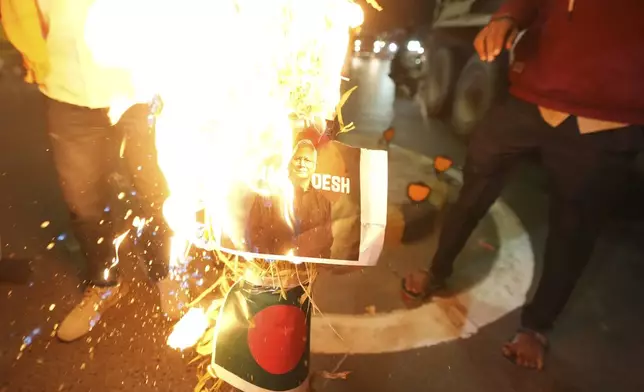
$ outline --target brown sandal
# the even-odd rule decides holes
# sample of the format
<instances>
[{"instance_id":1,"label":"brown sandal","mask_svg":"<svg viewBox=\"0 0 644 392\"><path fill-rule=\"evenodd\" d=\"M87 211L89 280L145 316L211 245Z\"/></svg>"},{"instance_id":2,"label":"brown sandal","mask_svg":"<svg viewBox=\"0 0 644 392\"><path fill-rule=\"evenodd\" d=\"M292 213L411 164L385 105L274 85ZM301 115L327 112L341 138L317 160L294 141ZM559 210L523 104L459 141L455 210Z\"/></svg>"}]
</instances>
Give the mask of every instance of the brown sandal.
<instances>
[{"instance_id":1,"label":"brown sandal","mask_svg":"<svg viewBox=\"0 0 644 392\"><path fill-rule=\"evenodd\" d=\"M409 275L401 280L401 292L403 299L406 303L423 303L435 295L445 290L446 288L445 280L431 278L430 273L426 271L423 272L425 276L424 288L421 292L416 292L412 291L407 288L407 282L409 278L413 273Z\"/></svg>"}]
</instances>

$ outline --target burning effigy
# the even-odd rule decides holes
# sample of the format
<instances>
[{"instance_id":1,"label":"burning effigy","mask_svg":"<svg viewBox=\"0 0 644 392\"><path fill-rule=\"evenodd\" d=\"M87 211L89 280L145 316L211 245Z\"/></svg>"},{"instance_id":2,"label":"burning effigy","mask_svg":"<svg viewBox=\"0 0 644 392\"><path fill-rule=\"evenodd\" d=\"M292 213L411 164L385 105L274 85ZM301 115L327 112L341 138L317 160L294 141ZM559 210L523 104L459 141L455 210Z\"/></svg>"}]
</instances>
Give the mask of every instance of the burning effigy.
<instances>
[{"instance_id":1,"label":"burning effigy","mask_svg":"<svg viewBox=\"0 0 644 392\"><path fill-rule=\"evenodd\" d=\"M354 128L342 120L341 71L346 59L350 29L362 24L362 8L349 0L182 0L96 0L90 8L85 37L98 63L130 72L133 87L129 96L115 97L109 114L113 122L133 103L154 101L151 117L160 167L169 186L169 196L164 205L164 216L173 233L171 261L175 278L189 282L192 275L190 262L199 259L204 270L217 272L213 283L203 287L169 337L168 344L178 350L196 346L199 354L212 356L207 373L243 391L299 391L308 389L310 324L313 307L309 290L321 263L360 266L375 265L382 249L387 211L387 152L353 148L334 141L336 135ZM146 217L136 217L138 227Z\"/></svg>"}]
</instances>

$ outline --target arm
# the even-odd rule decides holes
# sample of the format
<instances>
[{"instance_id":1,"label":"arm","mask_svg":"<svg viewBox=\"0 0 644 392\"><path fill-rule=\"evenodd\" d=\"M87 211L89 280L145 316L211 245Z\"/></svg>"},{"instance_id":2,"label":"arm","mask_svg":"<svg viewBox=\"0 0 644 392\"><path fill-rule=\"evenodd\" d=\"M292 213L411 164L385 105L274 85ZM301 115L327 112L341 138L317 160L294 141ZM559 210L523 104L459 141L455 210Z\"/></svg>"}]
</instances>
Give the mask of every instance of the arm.
<instances>
[{"instance_id":1,"label":"arm","mask_svg":"<svg viewBox=\"0 0 644 392\"><path fill-rule=\"evenodd\" d=\"M32 83L43 84L45 77L49 70L49 62L47 48L45 38L47 30L47 24L41 16L40 4L35 0L1 0L0 7L2 10L2 24L7 38L16 49L21 53L26 71L25 81Z\"/></svg>"},{"instance_id":2,"label":"arm","mask_svg":"<svg viewBox=\"0 0 644 392\"><path fill-rule=\"evenodd\" d=\"M499 55L504 48L510 50L514 43L520 30L527 28L536 20L539 12L539 8L544 0L507 0L493 16L488 24L478 34L474 42L474 47L482 60L491 62Z\"/></svg>"},{"instance_id":3,"label":"arm","mask_svg":"<svg viewBox=\"0 0 644 392\"><path fill-rule=\"evenodd\" d=\"M365 268L361 266L342 265L322 264L319 263L315 265L319 271L324 271L329 272L335 275L339 275L346 274L363 270ZM328 218L328 225L325 226L327 235L325 237L328 244L329 250L333 244L334 239L332 229L332 222L331 207L329 203Z\"/></svg>"},{"instance_id":4,"label":"arm","mask_svg":"<svg viewBox=\"0 0 644 392\"><path fill-rule=\"evenodd\" d=\"M296 254L307 257L330 258L330 251L333 244L332 219L331 210L331 204L323 195L316 193L317 202L315 207L320 213L315 215L314 222L312 222L312 228L302 233L295 238L295 245L298 250Z\"/></svg>"},{"instance_id":5,"label":"arm","mask_svg":"<svg viewBox=\"0 0 644 392\"><path fill-rule=\"evenodd\" d=\"M328 222L302 233L295 238L295 246L297 250L296 254L305 257L309 257L330 258L330 250L333 243L333 239L330 219Z\"/></svg>"},{"instance_id":6,"label":"arm","mask_svg":"<svg viewBox=\"0 0 644 392\"><path fill-rule=\"evenodd\" d=\"M332 209L331 204L326 198L324 199L325 205L325 213L324 224L320 229L322 232L320 236L321 245L325 251L325 257L330 259L331 255L331 248L334 242L332 226Z\"/></svg>"},{"instance_id":7,"label":"arm","mask_svg":"<svg viewBox=\"0 0 644 392\"><path fill-rule=\"evenodd\" d=\"M293 248L292 239L292 230L286 223L279 212L279 208L275 207L276 200L257 195L249 212L247 223L247 232L246 237L248 242L250 251L270 255L281 255L286 253L289 249Z\"/></svg>"},{"instance_id":8,"label":"arm","mask_svg":"<svg viewBox=\"0 0 644 392\"><path fill-rule=\"evenodd\" d=\"M247 237L250 247L250 251L255 252L262 252L267 250L262 240L266 235L263 229L265 225L264 213L263 198L259 196L255 196L248 216L247 233Z\"/></svg>"}]
</instances>

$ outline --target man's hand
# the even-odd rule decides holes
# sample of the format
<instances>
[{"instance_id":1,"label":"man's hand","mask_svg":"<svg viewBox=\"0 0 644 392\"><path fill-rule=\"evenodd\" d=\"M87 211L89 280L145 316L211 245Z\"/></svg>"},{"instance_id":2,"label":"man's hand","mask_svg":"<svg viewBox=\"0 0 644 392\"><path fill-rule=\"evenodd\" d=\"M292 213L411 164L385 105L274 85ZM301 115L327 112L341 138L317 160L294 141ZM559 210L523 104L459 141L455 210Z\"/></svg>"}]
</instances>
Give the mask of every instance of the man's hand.
<instances>
[{"instance_id":1,"label":"man's hand","mask_svg":"<svg viewBox=\"0 0 644 392\"><path fill-rule=\"evenodd\" d=\"M474 46L481 59L481 60L491 62L500 54L504 47L509 50L512 46L518 35L519 31L517 25L513 19L508 17L502 17L493 20L485 27L478 34L474 41Z\"/></svg>"}]
</instances>

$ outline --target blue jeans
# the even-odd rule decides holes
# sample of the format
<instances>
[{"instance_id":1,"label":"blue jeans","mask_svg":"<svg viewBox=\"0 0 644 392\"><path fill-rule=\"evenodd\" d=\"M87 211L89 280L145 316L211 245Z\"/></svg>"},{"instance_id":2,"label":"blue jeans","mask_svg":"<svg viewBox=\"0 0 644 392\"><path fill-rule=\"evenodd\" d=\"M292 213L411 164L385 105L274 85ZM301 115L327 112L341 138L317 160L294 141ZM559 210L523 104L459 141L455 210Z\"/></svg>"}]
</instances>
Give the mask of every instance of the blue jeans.
<instances>
[{"instance_id":1,"label":"blue jeans","mask_svg":"<svg viewBox=\"0 0 644 392\"><path fill-rule=\"evenodd\" d=\"M52 143L54 160L64 198L70 211L74 234L87 261L88 280L90 284L101 286L115 285L118 281L118 269L110 267L115 254L113 239L120 234L114 227L121 226L115 219L125 219L124 215L113 218L106 207L117 198L116 191L110 186L108 178L119 169L119 148L124 137L126 142L123 159L139 200L142 217L154 219L146 229L140 242L145 246L145 252L140 252L149 268L151 278L156 280L164 278L168 272L169 244L170 231L162 215L162 207L167 195L167 184L158 166L153 133L148 124L148 105L140 104L129 109L118 123L112 126L107 115L107 109L91 109L49 99L47 108L48 132Z\"/></svg>"}]
</instances>

